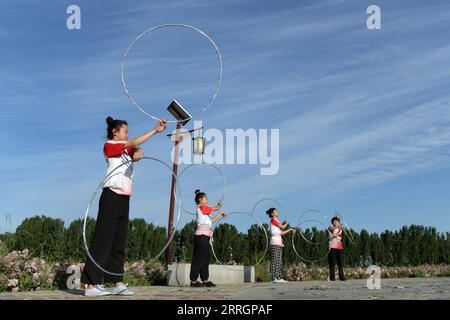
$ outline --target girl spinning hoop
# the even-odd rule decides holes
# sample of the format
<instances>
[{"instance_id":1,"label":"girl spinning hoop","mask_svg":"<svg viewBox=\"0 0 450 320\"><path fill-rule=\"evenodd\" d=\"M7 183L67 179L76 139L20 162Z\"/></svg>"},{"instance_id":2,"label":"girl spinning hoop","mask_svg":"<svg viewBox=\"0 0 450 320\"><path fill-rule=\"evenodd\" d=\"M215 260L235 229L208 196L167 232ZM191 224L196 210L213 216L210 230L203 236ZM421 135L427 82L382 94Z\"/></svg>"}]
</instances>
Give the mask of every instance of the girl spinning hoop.
<instances>
[{"instance_id":1,"label":"girl spinning hoop","mask_svg":"<svg viewBox=\"0 0 450 320\"><path fill-rule=\"evenodd\" d=\"M197 226L194 238L194 246L192 262L190 274L190 287L214 287L216 285L209 281L209 264L211 255L210 240L213 234L212 228L212 224L224 217L228 217L226 213L220 210L222 206L222 200L215 207L208 206L208 196L203 192L196 190L195 193L195 201L197 205L197 219L196 224ZM211 217L213 211L219 211L219 214L214 217ZM199 275L202 282L197 282Z\"/></svg>"},{"instance_id":2,"label":"girl spinning hoop","mask_svg":"<svg viewBox=\"0 0 450 320\"><path fill-rule=\"evenodd\" d=\"M108 166L107 171L108 178L103 185L103 191L100 198L98 215L92 242L89 251L97 263L103 268L117 274L123 274L124 269L125 249L127 235L129 214L129 203L131 192L133 173L133 161L139 161L143 156L144 150L137 147L154 135L166 129L166 120L160 120L155 128L132 140L128 140L128 123L123 120L116 120L109 117L106 119L107 125L107 136L109 140L104 145L104 155ZM109 274L99 269L91 259L87 259L80 281L85 289L85 295L93 297L113 294L120 295L129 295L133 294L123 282L123 276ZM102 283L104 282L116 284L111 292L106 290Z\"/></svg>"},{"instance_id":3,"label":"girl spinning hoop","mask_svg":"<svg viewBox=\"0 0 450 320\"><path fill-rule=\"evenodd\" d=\"M285 220L282 224L278 219L279 213L276 208L271 208L266 211L266 214L271 218L270 225L270 232L271 236L269 246L270 244L270 272L273 283L283 283L288 282L282 278L282 252L284 245L282 240L282 236L290 232L295 232L295 229L291 228L285 230L289 224Z\"/></svg>"}]
</instances>

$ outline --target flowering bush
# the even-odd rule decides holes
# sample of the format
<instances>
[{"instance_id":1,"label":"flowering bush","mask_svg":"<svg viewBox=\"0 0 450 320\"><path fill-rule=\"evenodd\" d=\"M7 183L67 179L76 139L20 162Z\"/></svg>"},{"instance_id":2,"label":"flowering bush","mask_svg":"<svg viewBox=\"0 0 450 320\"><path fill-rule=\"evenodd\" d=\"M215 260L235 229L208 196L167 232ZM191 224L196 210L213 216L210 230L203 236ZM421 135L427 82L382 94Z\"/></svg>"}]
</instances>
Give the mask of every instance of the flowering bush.
<instances>
[{"instance_id":1,"label":"flowering bush","mask_svg":"<svg viewBox=\"0 0 450 320\"><path fill-rule=\"evenodd\" d=\"M381 278L394 278L417 277L429 277L450 276L450 265L421 265L423 266L411 267L407 266L395 267L380 267L381 274ZM286 278L292 281L319 280L327 280L329 276L329 271L327 268L319 267L307 267L304 263L300 263L282 270ZM365 268L360 267L352 268L344 268L344 273L347 279L367 279L368 275Z\"/></svg>"},{"instance_id":2,"label":"flowering bush","mask_svg":"<svg viewBox=\"0 0 450 320\"><path fill-rule=\"evenodd\" d=\"M56 264L53 264L53 270L55 278L54 283L54 287L60 289L67 289L67 283L68 277L74 274L74 271L68 273L69 266L73 266L79 270L81 276L81 274L84 268L85 263L66 263L62 264L58 263L54 263Z\"/></svg>"},{"instance_id":3,"label":"flowering bush","mask_svg":"<svg viewBox=\"0 0 450 320\"><path fill-rule=\"evenodd\" d=\"M29 258L27 249L20 251L13 251L5 255L0 257L0 291L32 291L44 289L49 289L53 288L53 283L55 276L52 266L48 265L43 259L35 258Z\"/></svg>"},{"instance_id":4,"label":"flowering bush","mask_svg":"<svg viewBox=\"0 0 450 320\"><path fill-rule=\"evenodd\" d=\"M78 268L81 274L84 267L84 263L66 263L62 264L58 263L49 264L43 259L29 257L29 253L27 249L20 251L14 251L5 254L2 243L0 241L0 292L9 291L13 292L22 291L30 291L56 289L67 289L67 280L73 273L67 273L69 267L74 266ZM148 264L143 261L139 261L131 263L125 263L124 269L126 273L124 281L129 283L130 286L141 285L160 285L165 284L165 268L159 263Z\"/></svg>"},{"instance_id":5,"label":"flowering bush","mask_svg":"<svg viewBox=\"0 0 450 320\"><path fill-rule=\"evenodd\" d=\"M9 291L15 292L56 289L67 289L67 279L71 274L66 273L70 265L75 265L82 273L85 263L55 263L51 264L42 259L29 257L29 250L7 252L3 243L0 240L0 292ZM166 271L163 265L159 263L148 264L144 260L133 262L126 262L124 268L126 273L124 281L131 286L160 285L165 284L165 275ZM415 267L406 266L396 267L380 267L381 278L424 277L450 276L450 265L424 265ZM284 278L293 281L320 280L328 280L328 268L313 266L308 267L304 263L300 263L283 269ZM367 279L366 268L359 267L353 268L343 268L347 279ZM270 281L269 265L267 261L256 267L256 281Z\"/></svg>"},{"instance_id":6,"label":"flowering bush","mask_svg":"<svg viewBox=\"0 0 450 320\"><path fill-rule=\"evenodd\" d=\"M124 269L126 273L124 280L127 283L132 286L135 285L161 285L165 284L165 275L166 271L163 265L159 263L148 264L141 260L131 263L125 263Z\"/></svg>"}]
</instances>

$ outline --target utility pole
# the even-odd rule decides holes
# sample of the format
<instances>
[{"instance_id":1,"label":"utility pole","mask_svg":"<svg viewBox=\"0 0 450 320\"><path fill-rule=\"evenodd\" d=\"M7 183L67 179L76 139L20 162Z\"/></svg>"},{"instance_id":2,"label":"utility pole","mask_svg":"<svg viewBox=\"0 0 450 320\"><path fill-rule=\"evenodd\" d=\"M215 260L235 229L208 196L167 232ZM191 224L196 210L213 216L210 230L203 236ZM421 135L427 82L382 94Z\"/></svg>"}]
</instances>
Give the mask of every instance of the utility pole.
<instances>
[{"instance_id":1,"label":"utility pole","mask_svg":"<svg viewBox=\"0 0 450 320\"><path fill-rule=\"evenodd\" d=\"M182 125L178 121L176 128L176 134L174 154L173 170L171 188L169 215L167 235L167 238L170 239L172 235L173 231L173 223L175 204L175 197L177 180L177 176L179 156L179 145L181 141L179 133ZM169 245L165 252L165 262L168 266L172 261L172 257L171 246Z\"/></svg>"}]
</instances>

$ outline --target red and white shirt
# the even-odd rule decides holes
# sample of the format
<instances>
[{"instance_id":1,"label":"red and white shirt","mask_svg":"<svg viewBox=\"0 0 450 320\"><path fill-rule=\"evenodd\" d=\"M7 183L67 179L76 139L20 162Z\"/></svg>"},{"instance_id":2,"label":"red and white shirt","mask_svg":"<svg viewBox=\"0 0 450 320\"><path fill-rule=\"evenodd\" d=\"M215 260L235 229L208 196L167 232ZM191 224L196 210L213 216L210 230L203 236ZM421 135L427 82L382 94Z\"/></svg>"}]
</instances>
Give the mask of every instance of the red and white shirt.
<instances>
[{"instance_id":1,"label":"red and white shirt","mask_svg":"<svg viewBox=\"0 0 450 320\"><path fill-rule=\"evenodd\" d=\"M334 229L332 233L329 229L330 234L331 232L333 235L337 235L337 237L330 237L329 246L330 249L334 249L343 250L342 235L342 228L339 227Z\"/></svg>"},{"instance_id":2,"label":"red and white shirt","mask_svg":"<svg viewBox=\"0 0 450 320\"><path fill-rule=\"evenodd\" d=\"M128 141L120 141L108 140L104 146L104 155L108 165L106 176L109 176L103 185L103 189L107 187L118 194L131 196L131 192L133 173L133 167L132 158L131 158L136 150L135 148L125 148L126 142Z\"/></svg>"},{"instance_id":3,"label":"red and white shirt","mask_svg":"<svg viewBox=\"0 0 450 320\"><path fill-rule=\"evenodd\" d=\"M281 224L278 219L274 218L271 219L270 228L270 234L271 236L269 245L272 245L284 247L284 246L281 235L282 232L280 226L282 225Z\"/></svg>"},{"instance_id":4,"label":"red and white shirt","mask_svg":"<svg viewBox=\"0 0 450 320\"><path fill-rule=\"evenodd\" d=\"M198 206L197 211L197 221L196 219L197 227L195 233L195 235L205 235L209 237L211 237L213 233L212 228L212 223L211 214L213 210L213 208L209 206Z\"/></svg>"}]
</instances>

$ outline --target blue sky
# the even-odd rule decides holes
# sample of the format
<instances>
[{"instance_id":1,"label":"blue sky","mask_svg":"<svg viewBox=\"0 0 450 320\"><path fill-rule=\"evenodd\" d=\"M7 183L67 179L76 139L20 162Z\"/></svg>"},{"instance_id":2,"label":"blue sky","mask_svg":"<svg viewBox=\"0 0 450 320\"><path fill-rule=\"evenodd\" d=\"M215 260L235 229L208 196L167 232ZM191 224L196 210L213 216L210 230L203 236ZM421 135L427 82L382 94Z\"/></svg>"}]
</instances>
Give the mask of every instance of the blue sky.
<instances>
[{"instance_id":1,"label":"blue sky","mask_svg":"<svg viewBox=\"0 0 450 320\"><path fill-rule=\"evenodd\" d=\"M253 204L263 197L275 198L283 204L286 216L294 226L302 212L309 209L321 210L329 216L336 210L343 212L351 227L377 232L412 224L435 226L441 231L450 231L448 191L450 187L450 82L449 55L450 4L446 1L300 1L210 1L202 0L164 1L77 1L6 1L0 13L1 68L0 91L0 137L4 146L0 164L0 233L6 229L3 213L11 214L14 228L26 217L39 214L62 218L68 222L83 216L87 201L105 172L105 163L101 152L105 134L105 119L108 115L129 120L131 136L142 133L156 124L132 106L124 93L120 78L120 66L123 53L133 38L148 28L162 23L181 23L194 25L208 33L217 42L223 57L223 83L215 104L200 117L207 128L280 128L280 170L276 176L260 176L258 165L221 165L228 182L224 209L231 211L251 211ZM207 103L217 75L217 65L213 51L204 39L186 30L162 30L143 39L130 54L127 75L132 92L148 111L158 117L167 116L166 107L174 96L195 114ZM170 173L156 163L147 161L138 164L131 217L143 217L157 224L166 224ZM209 168L192 172L181 181L183 201L191 206L193 192L202 181L210 181L208 192L214 200L221 194L221 180ZM171 143L161 134L143 145L147 155L170 161ZM382 11L382 30L371 31L366 28L366 9L369 4L378 4ZM74 3L81 7L82 30L69 31L66 27L66 7Z\"/></svg>"}]
</instances>

